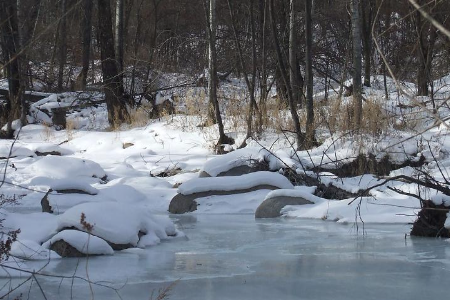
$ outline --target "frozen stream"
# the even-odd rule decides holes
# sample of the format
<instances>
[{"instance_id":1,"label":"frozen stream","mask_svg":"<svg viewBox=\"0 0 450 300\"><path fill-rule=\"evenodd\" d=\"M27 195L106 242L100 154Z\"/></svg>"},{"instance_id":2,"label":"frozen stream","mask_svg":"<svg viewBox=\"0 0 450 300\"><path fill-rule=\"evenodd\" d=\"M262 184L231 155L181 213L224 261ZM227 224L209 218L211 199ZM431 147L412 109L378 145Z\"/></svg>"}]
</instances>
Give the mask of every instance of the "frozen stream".
<instances>
[{"instance_id":1,"label":"frozen stream","mask_svg":"<svg viewBox=\"0 0 450 300\"><path fill-rule=\"evenodd\" d=\"M393 225L366 225L366 238L356 234L352 224L344 225L331 222L308 220L277 220L257 221L250 215L193 215L174 218L190 239L173 240L148 249L118 252L114 256L90 258L88 266L90 279L94 281L101 280L126 285L119 291L123 299L149 299L151 293L179 279L170 294L170 299L271 299L346 299L409 299L448 299L449 293L447 284L450 277L450 242L441 240L405 238L404 234L409 231L409 226ZM86 260L64 259L51 262L45 271L71 276L79 262L78 275L86 276ZM49 299L70 299L70 282L39 277ZM76 280L73 287L74 299L90 299L89 286ZM119 299L112 291L104 288L94 287L95 299ZM34 283L30 299L43 299Z\"/></svg>"}]
</instances>

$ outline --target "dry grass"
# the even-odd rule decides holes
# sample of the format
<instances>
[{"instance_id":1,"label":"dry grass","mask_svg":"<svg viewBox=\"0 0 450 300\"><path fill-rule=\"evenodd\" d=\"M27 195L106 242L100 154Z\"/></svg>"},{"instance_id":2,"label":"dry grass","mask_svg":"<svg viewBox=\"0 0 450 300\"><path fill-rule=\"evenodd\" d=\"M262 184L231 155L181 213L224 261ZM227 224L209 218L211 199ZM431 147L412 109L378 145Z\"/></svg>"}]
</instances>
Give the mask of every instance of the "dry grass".
<instances>
[{"instance_id":1,"label":"dry grass","mask_svg":"<svg viewBox=\"0 0 450 300\"><path fill-rule=\"evenodd\" d=\"M46 141L50 141L54 136L54 132L51 124L49 124L45 122L42 123L43 127L43 139Z\"/></svg>"},{"instance_id":2,"label":"dry grass","mask_svg":"<svg viewBox=\"0 0 450 300\"><path fill-rule=\"evenodd\" d=\"M354 129L353 123L354 119L353 105L351 102L343 104L341 99L335 99L329 101L328 105L316 108L316 127L322 125L326 127L331 133L350 131ZM374 135L378 135L387 129L394 121L392 117L390 117L378 99L367 98L363 103L362 118L362 123L359 132Z\"/></svg>"},{"instance_id":3,"label":"dry grass","mask_svg":"<svg viewBox=\"0 0 450 300\"><path fill-rule=\"evenodd\" d=\"M130 122L130 126L133 128L146 126L147 125L149 121L149 117L148 110L144 107L140 107L138 108L134 108L129 111Z\"/></svg>"},{"instance_id":4,"label":"dry grass","mask_svg":"<svg viewBox=\"0 0 450 300\"><path fill-rule=\"evenodd\" d=\"M74 134L74 130L78 128L78 121L73 119L67 119L66 124L66 130L67 140L70 141L73 139Z\"/></svg>"}]
</instances>

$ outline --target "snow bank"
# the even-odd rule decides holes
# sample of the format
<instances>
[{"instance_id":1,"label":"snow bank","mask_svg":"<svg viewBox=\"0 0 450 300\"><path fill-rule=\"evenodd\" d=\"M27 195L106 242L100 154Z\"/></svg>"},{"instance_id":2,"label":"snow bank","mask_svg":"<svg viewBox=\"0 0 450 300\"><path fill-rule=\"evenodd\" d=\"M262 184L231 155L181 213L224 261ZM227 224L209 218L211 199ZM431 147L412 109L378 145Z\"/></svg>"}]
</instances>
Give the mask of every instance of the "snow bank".
<instances>
[{"instance_id":1,"label":"snow bank","mask_svg":"<svg viewBox=\"0 0 450 300\"><path fill-rule=\"evenodd\" d=\"M99 164L89 160L69 157L51 156L45 156L36 162L30 165L28 168L31 173L36 176L44 176L57 179L70 178L80 176L94 177L101 178L107 175L106 174Z\"/></svg>"},{"instance_id":2,"label":"snow bank","mask_svg":"<svg viewBox=\"0 0 450 300\"><path fill-rule=\"evenodd\" d=\"M315 202L315 205L293 206L287 206L281 211L285 216L296 218L308 218L315 219L330 220L342 223L361 222L361 218L365 223L393 223L408 224L414 222L420 209L420 204L418 200L407 197L397 198L392 198L385 194L379 193L376 200L366 197L362 199L359 217L358 210L359 200L352 202L353 198L339 201L335 200L328 200L319 198L312 195L305 199Z\"/></svg>"},{"instance_id":3,"label":"snow bank","mask_svg":"<svg viewBox=\"0 0 450 300\"><path fill-rule=\"evenodd\" d=\"M104 240L95 236L88 234L88 233L76 230L65 230L58 233L50 239L50 240L43 244L43 247L49 249L53 243L62 240L66 242L72 246L80 252L84 254L95 255L110 255L114 254L114 252L110 245Z\"/></svg>"},{"instance_id":4,"label":"snow bank","mask_svg":"<svg viewBox=\"0 0 450 300\"><path fill-rule=\"evenodd\" d=\"M80 230L85 230L80 222L81 214L85 214L87 222L93 225L92 234L102 238L112 243L117 244L137 246L139 241L139 233L148 234L158 238L158 242L162 239L166 239L170 236L175 236L177 232L172 222L168 219L155 218L145 207L136 205L129 205L113 202L101 202L99 203L84 203L71 208L58 217L58 230L65 228L74 227Z\"/></svg>"},{"instance_id":5,"label":"snow bank","mask_svg":"<svg viewBox=\"0 0 450 300\"><path fill-rule=\"evenodd\" d=\"M91 178L76 177L70 178L60 179L56 179L45 177L35 177L27 184L30 186L45 186L53 190L59 191L70 190L78 190L86 193L92 195L98 194L98 190L90 185L89 181L92 181Z\"/></svg>"},{"instance_id":6,"label":"snow bank","mask_svg":"<svg viewBox=\"0 0 450 300\"><path fill-rule=\"evenodd\" d=\"M281 174L267 171L262 171L239 176L227 177L195 178L179 186L178 193L185 195L196 193L211 191L226 191L243 190L262 185L268 185L277 187L283 189L292 189L293 186L289 180Z\"/></svg>"}]
</instances>

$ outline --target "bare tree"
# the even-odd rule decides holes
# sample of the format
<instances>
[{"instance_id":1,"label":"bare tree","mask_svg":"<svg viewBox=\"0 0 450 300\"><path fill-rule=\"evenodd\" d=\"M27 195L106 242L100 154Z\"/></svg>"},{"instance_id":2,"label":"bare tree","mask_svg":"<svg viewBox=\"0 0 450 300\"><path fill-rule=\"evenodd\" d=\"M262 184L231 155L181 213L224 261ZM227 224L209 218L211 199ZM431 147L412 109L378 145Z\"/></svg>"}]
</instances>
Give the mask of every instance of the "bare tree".
<instances>
[{"instance_id":1,"label":"bare tree","mask_svg":"<svg viewBox=\"0 0 450 300\"><path fill-rule=\"evenodd\" d=\"M63 88L64 74L64 69L66 64L67 52L67 16L66 18L67 10L67 0L61 0L60 5L60 19L58 29L58 59L59 65L58 72L57 89L61 92Z\"/></svg>"},{"instance_id":2,"label":"bare tree","mask_svg":"<svg viewBox=\"0 0 450 300\"><path fill-rule=\"evenodd\" d=\"M231 143L231 139L225 135L224 128L220 111L217 95L217 84L218 86L217 77L217 63L216 40L216 32L217 28L216 17L216 0L209 0L209 9L208 24L207 28L208 36L209 55L208 59L209 63L208 71L209 71L208 81L209 101L213 106L215 114L214 116L218 126L219 132L219 139L217 145L218 146L217 150L221 152L221 145L224 144Z\"/></svg>"},{"instance_id":3,"label":"bare tree","mask_svg":"<svg viewBox=\"0 0 450 300\"><path fill-rule=\"evenodd\" d=\"M278 37L277 27L275 17L274 5L274 1L270 0L269 4L269 8L271 19L272 32L273 36L274 45L276 50L278 61L278 68L281 74L282 78L287 90L288 101L291 114L294 125L294 128L296 136L297 148L299 149L304 146L304 137L300 126L300 122L297 111L296 106L295 100L293 95L292 90L288 76L288 72L285 66L281 49Z\"/></svg>"},{"instance_id":4,"label":"bare tree","mask_svg":"<svg viewBox=\"0 0 450 300\"><path fill-rule=\"evenodd\" d=\"M116 0L115 15L115 27L114 25L115 30L114 41L115 51L119 75L122 83L124 67L124 0Z\"/></svg>"},{"instance_id":5,"label":"bare tree","mask_svg":"<svg viewBox=\"0 0 450 300\"><path fill-rule=\"evenodd\" d=\"M313 91L313 81L312 58L312 44L313 40L312 25L312 0L305 0L305 24L306 46L305 63L306 61L306 86L307 90L306 97L306 109L307 113L306 126L306 130L305 147L308 148L315 144L314 114Z\"/></svg>"},{"instance_id":6,"label":"bare tree","mask_svg":"<svg viewBox=\"0 0 450 300\"><path fill-rule=\"evenodd\" d=\"M26 117L22 108L24 106L22 78L20 72L20 49L17 48L20 42L18 28L16 0L5 0L0 2L0 16L2 20L0 24L1 42L1 47L5 64L4 69L8 78L9 90L6 107L7 112L7 132L6 137L13 138L12 121L20 118L24 125L26 121Z\"/></svg>"},{"instance_id":7,"label":"bare tree","mask_svg":"<svg viewBox=\"0 0 450 300\"><path fill-rule=\"evenodd\" d=\"M111 9L109 0L98 0L98 20L99 42L101 50L101 54L103 81L103 88L108 111L108 120L111 126L118 127L123 121L129 121L129 117L123 97L120 79L115 58L114 43L112 29L112 24Z\"/></svg>"},{"instance_id":8,"label":"bare tree","mask_svg":"<svg viewBox=\"0 0 450 300\"><path fill-rule=\"evenodd\" d=\"M361 77L362 61L361 33L360 3L360 0L351 0L352 18L352 29L353 51L353 86L354 122L354 129L359 130L362 120L362 81Z\"/></svg>"},{"instance_id":9,"label":"bare tree","mask_svg":"<svg viewBox=\"0 0 450 300\"><path fill-rule=\"evenodd\" d=\"M92 22L93 0L83 0L82 9L81 27L82 45L82 69L80 73L77 78L77 85L79 89L83 90L86 88L87 80L87 76L89 68L91 47L92 26Z\"/></svg>"},{"instance_id":10,"label":"bare tree","mask_svg":"<svg viewBox=\"0 0 450 300\"><path fill-rule=\"evenodd\" d=\"M290 0L290 4L289 29L289 78L293 96L295 104L301 104L301 97L302 91L301 93L302 88L300 84L299 75L298 61L296 48L297 44L297 38L296 9L295 0Z\"/></svg>"}]
</instances>

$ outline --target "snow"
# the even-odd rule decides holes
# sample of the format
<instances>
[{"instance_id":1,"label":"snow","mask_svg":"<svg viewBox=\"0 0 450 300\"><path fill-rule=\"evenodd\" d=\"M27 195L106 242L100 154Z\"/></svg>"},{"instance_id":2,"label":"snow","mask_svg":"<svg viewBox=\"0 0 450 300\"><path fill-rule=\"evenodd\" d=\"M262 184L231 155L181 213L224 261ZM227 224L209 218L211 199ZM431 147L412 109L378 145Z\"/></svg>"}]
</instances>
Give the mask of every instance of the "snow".
<instances>
[{"instance_id":1,"label":"snow","mask_svg":"<svg viewBox=\"0 0 450 300\"><path fill-rule=\"evenodd\" d=\"M49 188L46 189L50 189L58 191L69 190L78 190L86 193L92 195L98 194L98 190L89 184L95 181L95 179L90 178L76 177L60 179L56 179L47 177L42 177L38 176L31 179L28 183L29 187L41 187L45 186Z\"/></svg>"},{"instance_id":2,"label":"snow","mask_svg":"<svg viewBox=\"0 0 450 300\"><path fill-rule=\"evenodd\" d=\"M66 242L75 248L79 251L84 254L93 255L111 255L115 253L108 243L102 239L88 233L76 230L64 230L54 235L50 240L43 244L43 248L50 248L52 244L58 241L62 240Z\"/></svg>"},{"instance_id":3,"label":"snow","mask_svg":"<svg viewBox=\"0 0 450 300\"><path fill-rule=\"evenodd\" d=\"M60 257L56 252L47 249L34 241L26 240L20 240L14 242L11 247L10 255L16 257L27 260L47 260L51 259L60 258Z\"/></svg>"},{"instance_id":4,"label":"snow","mask_svg":"<svg viewBox=\"0 0 450 300\"><path fill-rule=\"evenodd\" d=\"M139 232L158 237L158 242L162 239L168 239L168 236L176 235L177 231L171 221L153 216L147 208L138 205L117 203L115 202L101 202L99 203L86 203L75 206L58 216L58 230L65 228L75 227L80 230L85 230L80 222L81 215L84 214L88 223L93 225L92 234L115 244L130 244L133 246L138 246L139 238Z\"/></svg>"},{"instance_id":5,"label":"snow","mask_svg":"<svg viewBox=\"0 0 450 300\"><path fill-rule=\"evenodd\" d=\"M12 152L11 149L12 143L11 141L6 141L8 142L3 142L0 146L0 158L7 158L9 155L11 151L11 156L12 157L24 156L25 157L31 157L35 156L35 153L29 149L23 146L21 142L16 142L13 147Z\"/></svg>"},{"instance_id":6,"label":"snow","mask_svg":"<svg viewBox=\"0 0 450 300\"><path fill-rule=\"evenodd\" d=\"M89 160L70 157L50 156L45 156L29 166L28 171L36 176L44 176L56 179L61 179L82 176L101 178L107 175L106 174L99 164Z\"/></svg>"},{"instance_id":7,"label":"snow","mask_svg":"<svg viewBox=\"0 0 450 300\"><path fill-rule=\"evenodd\" d=\"M270 156L269 152L260 148L242 148L244 149L239 149L226 154L215 157L204 164L202 170L209 174L210 176L215 177L221 173L225 172L233 168L241 166L250 166L255 162L253 161L260 162L266 160Z\"/></svg>"},{"instance_id":8,"label":"snow","mask_svg":"<svg viewBox=\"0 0 450 300\"><path fill-rule=\"evenodd\" d=\"M62 155L70 155L74 152L69 149L60 146L56 144L50 143L45 143L40 142L36 143L31 143L26 146L32 151L36 153L36 152L45 153L49 153L54 152L59 153Z\"/></svg>"},{"instance_id":9,"label":"snow","mask_svg":"<svg viewBox=\"0 0 450 300\"><path fill-rule=\"evenodd\" d=\"M268 199L278 197L299 197L304 198L313 202L314 202L314 199L321 199L312 195L315 191L316 187L312 186L314 187L298 186L300 187L295 187L295 189L281 189L272 191L266 196L265 200Z\"/></svg>"},{"instance_id":10,"label":"snow","mask_svg":"<svg viewBox=\"0 0 450 300\"><path fill-rule=\"evenodd\" d=\"M184 183L178 187L178 193L185 195L209 191L226 191L243 190L262 185L269 185L286 189L293 188L293 186L286 177L278 173L266 171L259 172L256 172L239 176L227 177L196 178Z\"/></svg>"}]
</instances>

